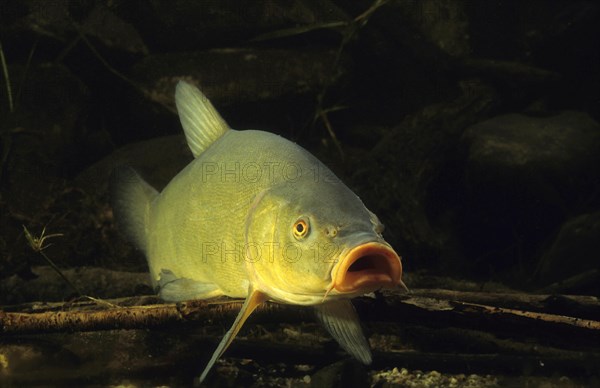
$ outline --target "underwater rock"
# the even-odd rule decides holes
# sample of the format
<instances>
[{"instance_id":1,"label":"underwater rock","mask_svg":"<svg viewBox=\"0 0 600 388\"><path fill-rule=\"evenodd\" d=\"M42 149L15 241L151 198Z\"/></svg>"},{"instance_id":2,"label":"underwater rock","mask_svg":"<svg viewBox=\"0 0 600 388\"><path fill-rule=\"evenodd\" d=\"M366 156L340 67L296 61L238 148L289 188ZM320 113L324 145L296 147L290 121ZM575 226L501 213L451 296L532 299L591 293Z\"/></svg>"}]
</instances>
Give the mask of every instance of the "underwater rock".
<instances>
[{"instance_id":1,"label":"underwater rock","mask_svg":"<svg viewBox=\"0 0 600 388\"><path fill-rule=\"evenodd\" d=\"M229 105L240 102L268 100L286 96L317 92L340 76L344 69L338 67L334 72L337 56L336 49L266 49L233 48L193 52L159 54L148 56L133 67L133 75L141 84L150 99L174 108L173 92L178 79L183 78L202 86L202 91L217 105Z\"/></svg>"},{"instance_id":2,"label":"underwater rock","mask_svg":"<svg viewBox=\"0 0 600 388\"><path fill-rule=\"evenodd\" d=\"M158 54L149 56L134 65L132 69L132 76L146 98L140 101L139 96L131 96L129 117L136 124L127 131L128 140L146 138L169 133L179 133L177 119L170 113L175 111L173 95L176 83L182 79L202 87L202 91L223 112L232 128L260 128L290 137L284 131L304 131L303 124L315 116L315 96L348 74L346 56L342 56L342 61L338 61L336 49L316 49L310 48L280 49L227 48L202 51ZM168 109L157 109L157 103ZM289 123L282 128L282 123Z\"/></svg>"},{"instance_id":3,"label":"underwater rock","mask_svg":"<svg viewBox=\"0 0 600 388\"><path fill-rule=\"evenodd\" d=\"M11 67L11 76L14 87L18 92L14 97L14 112L3 118L3 124L7 128L3 139L5 156L2 161L3 179L2 190L3 198L10 206L13 212L31 216L40 210L62 175L62 165L73 151L77 139L82 136L83 130L82 122L87 114L87 103L89 99L89 92L86 86L64 66L49 64L40 64L28 70L24 67L16 66Z\"/></svg>"},{"instance_id":4,"label":"underwater rock","mask_svg":"<svg viewBox=\"0 0 600 388\"><path fill-rule=\"evenodd\" d=\"M182 169L193 159L192 155L183 135L174 135L155 138L126 145L89 167L76 177L75 184L89 194L97 198L106 198L109 178L112 170L121 165L133 166L154 187L161 189Z\"/></svg>"},{"instance_id":5,"label":"underwater rock","mask_svg":"<svg viewBox=\"0 0 600 388\"><path fill-rule=\"evenodd\" d=\"M146 272L133 272L117 271L94 267L82 267L63 270L62 274L85 295L106 299L114 298L122 296L144 294L151 294L150 278ZM31 268L36 277L35 279L24 279L16 274L4 279L0 283L0 305L11 305L34 301L41 301L48 302L65 300L69 296L77 296L74 290L49 266L39 266Z\"/></svg>"},{"instance_id":6,"label":"underwater rock","mask_svg":"<svg viewBox=\"0 0 600 388\"><path fill-rule=\"evenodd\" d=\"M485 265L492 263L498 268L507 267L518 261L522 264L531 263L531 257L550 236L557 231L568 213L577 211L600 185L598 178L600 162L600 125L584 112L566 111L556 115L547 117L530 117L519 114L507 114L474 125L467 129L462 139L466 152L465 183L466 197L463 207L462 228L463 242L470 257L487 256Z\"/></svg>"},{"instance_id":7,"label":"underwater rock","mask_svg":"<svg viewBox=\"0 0 600 388\"><path fill-rule=\"evenodd\" d=\"M600 145L600 125L584 112L566 111L553 116L545 117L531 117L518 114L510 114L499 116L477 124L467 130L463 138L469 144L469 160L471 169L475 170L478 166L482 168L513 169L530 168L556 175L569 175L573 172L578 173L581 168L588 166L590 162L594 161L596 146Z\"/></svg>"},{"instance_id":8,"label":"underwater rock","mask_svg":"<svg viewBox=\"0 0 600 388\"><path fill-rule=\"evenodd\" d=\"M431 266L446 262L448 267L463 272L456 263L456 257L462 257L462 252L456 252L453 232L438 221L456 206L458 186L462 169L457 164L457 148L464 128L485 118L495 97L494 92L484 83L474 81L460 83L461 94L451 102L429 105L408 116L386 132L382 132L376 145L360 158L356 148L352 153L352 173L350 182L369 207L379 214L393 246L402 246L403 256L414 266Z\"/></svg>"},{"instance_id":9,"label":"underwater rock","mask_svg":"<svg viewBox=\"0 0 600 388\"><path fill-rule=\"evenodd\" d=\"M600 212L595 212L574 217L563 224L556 238L550 247L543 255L538 268L538 279L543 284L564 280L572 276L578 275L588 271L600 269L600 260L598 256L600 249L600 242L598 238L600 234ZM593 291L599 293L599 289L596 276L595 284L589 284L583 283L575 284L566 292L585 292L584 289L596 286Z\"/></svg>"},{"instance_id":10,"label":"underwater rock","mask_svg":"<svg viewBox=\"0 0 600 388\"><path fill-rule=\"evenodd\" d=\"M345 387L369 387L368 376L365 367L354 360L348 359L331 364L319 370L311 376L311 386L318 387L338 388Z\"/></svg>"},{"instance_id":11,"label":"underwater rock","mask_svg":"<svg viewBox=\"0 0 600 388\"><path fill-rule=\"evenodd\" d=\"M2 26L9 35L15 34L19 40L31 32L55 41L67 42L83 34L94 38L94 42L99 42L109 48L136 54L147 54L148 50L142 39L133 26L122 19L116 14L124 7L108 5L99 1L92 1L85 4L65 1L31 1L18 4L7 4L2 13L10 15L2 20Z\"/></svg>"},{"instance_id":12,"label":"underwater rock","mask_svg":"<svg viewBox=\"0 0 600 388\"><path fill-rule=\"evenodd\" d=\"M118 11L119 7L111 7L98 1L85 16L81 26L82 32L96 38L107 47L121 50L132 53L147 55L149 50L136 29L130 24L121 19L114 11Z\"/></svg>"},{"instance_id":13,"label":"underwater rock","mask_svg":"<svg viewBox=\"0 0 600 388\"><path fill-rule=\"evenodd\" d=\"M318 1L291 0L281 3L265 0L254 1L249 6L240 6L239 1L229 0L191 2L183 0L159 0L150 2L134 3L118 3L117 11L122 10L119 15L130 21L151 42L153 47L160 51L182 51L210 47L223 47L240 45L266 32L298 29L298 35L303 31L302 27L349 20L351 18L333 2L328 0Z\"/></svg>"}]
</instances>

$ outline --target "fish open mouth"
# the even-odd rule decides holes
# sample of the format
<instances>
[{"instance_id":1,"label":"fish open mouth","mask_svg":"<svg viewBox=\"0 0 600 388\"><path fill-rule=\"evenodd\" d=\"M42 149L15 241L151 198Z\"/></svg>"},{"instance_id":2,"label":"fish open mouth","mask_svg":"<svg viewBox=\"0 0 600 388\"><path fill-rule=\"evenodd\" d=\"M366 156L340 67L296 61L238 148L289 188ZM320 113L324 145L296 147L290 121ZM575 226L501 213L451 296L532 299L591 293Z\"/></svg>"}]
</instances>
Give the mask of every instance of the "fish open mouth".
<instances>
[{"instance_id":1,"label":"fish open mouth","mask_svg":"<svg viewBox=\"0 0 600 388\"><path fill-rule=\"evenodd\" d=\"M352 249L337 265L338 268L334 269L333 289L343 293L349 293L361 290L368 292L381 288L392 288L401 284L402 267L400 258L392 248L385 244L377 242L369 242L358 246Z\"/></svg>"}]
</instances>

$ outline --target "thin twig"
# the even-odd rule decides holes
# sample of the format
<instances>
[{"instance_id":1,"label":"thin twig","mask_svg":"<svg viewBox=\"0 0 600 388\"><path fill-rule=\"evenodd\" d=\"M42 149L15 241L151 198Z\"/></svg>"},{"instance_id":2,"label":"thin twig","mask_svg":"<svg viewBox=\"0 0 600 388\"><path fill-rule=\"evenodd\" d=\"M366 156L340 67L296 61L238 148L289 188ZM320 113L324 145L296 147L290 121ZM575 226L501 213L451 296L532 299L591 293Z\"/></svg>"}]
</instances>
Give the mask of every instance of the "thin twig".
<instances>
[{"instance_id":1,"label":"thin twig","mask_svg":"<svg viewBox=\"0 0 600 388\"><path fill-rule=\"evenodd\" d=\"M28 55L25 66L24 70L19 87L16 94L15 100L15 104L18 106L21 94L23 90L24 82L27 78L30 68L34 53L35 53L39 40L39 36L34 43Z\"/></svg>"},{"instance_id":2,"label":"thin twig","mask_svg":"<svg viewBox=\"0 0 600 388\"><path fill-rule=\"evenodd\" d=\"M388 2L388 0L375 0L369 8L349 22L345 22L345 30L343 33L343 39L336 53L336 57L332 66L332 79L333 77L333 73L338 67L341 60L342 53L347 45L356 34L361 27L364 27L373 13ZM323 109L323 104L324 98L330 85L325 85L318 97L317 108L315 119L319 118L323 121L324 125L327 130L339 153L342 160L346 159L342 148L341 143L337 137L327 115L329 113L344 108L335 107L328 109Z\"/></svg>"},{"instance_id":3,"label":"thin twig","mask_svg":"<svg viewBox=\"0 0 600 388\"><path fill-rule=\"evenodd\" d=\"M10 113L14 113L14 105L12 95L12 91L11 84L6 61L1 41L0 42L0 61L2 65L3 73L5 80Z\"/></svg>"},{"instance_id":4,"label":"thin twig","mask_svg":"<svg viewBox=\"0 0 600 388\"><path fill-rule=\"evenodd\" d=\"M366 24L366 23L371 15L379 8L384 5L389 1L387 0L376 0L371 6L371 7L361 14L354 19L355 22L360 23Z\"/></svg>"},{"instance_id":5,"label":"thin twig","mask_svg":"<svg viewBox=\"0 0 600 388\"><path fill-rule=\"evenodd\" d=\"M319 116L323 122L328 132L338 151L342 160L344 160L345 156L344 152L342 148L341 144L336 135L331 124L327 115L331 111L337 110L338 109L333 109L331 110L323 110L319 112Z\"/></svg>"}]
</instances>

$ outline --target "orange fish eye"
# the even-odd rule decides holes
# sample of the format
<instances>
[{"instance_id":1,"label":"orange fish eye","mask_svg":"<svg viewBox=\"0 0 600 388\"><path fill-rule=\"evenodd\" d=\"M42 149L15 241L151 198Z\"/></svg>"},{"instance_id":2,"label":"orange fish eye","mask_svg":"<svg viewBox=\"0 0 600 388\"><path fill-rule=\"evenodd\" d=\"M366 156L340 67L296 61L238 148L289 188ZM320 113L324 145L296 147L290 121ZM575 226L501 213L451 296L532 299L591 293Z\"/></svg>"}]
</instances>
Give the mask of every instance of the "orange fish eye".
<instances>
[{"instance_id":1,"label":"orange fish eye","mask_svg":"<svg viewBox=\"0 0 600 388\"><path fill-rule=\"evenodd\" d=\"M294 223L293 228L293 233L296 238L302 238L306 236L308 234L309 230L309 226L307 221L303 219L299 219Z\"/></svg>"}]
</instances>

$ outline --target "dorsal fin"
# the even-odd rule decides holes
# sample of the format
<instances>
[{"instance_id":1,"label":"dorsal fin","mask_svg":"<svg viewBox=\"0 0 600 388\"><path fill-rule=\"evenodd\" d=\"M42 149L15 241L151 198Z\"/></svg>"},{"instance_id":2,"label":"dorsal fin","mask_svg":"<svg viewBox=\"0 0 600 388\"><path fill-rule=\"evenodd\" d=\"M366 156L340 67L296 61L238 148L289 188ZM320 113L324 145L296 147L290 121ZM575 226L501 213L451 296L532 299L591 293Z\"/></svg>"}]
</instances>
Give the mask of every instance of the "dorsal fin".
<instances>
[{"instance_id":1,"label":"dorsal fin","mask_svg":"<svg viewBox=\"0 0 600 388\"><path fill-rule=\"evenodd\" d=\"M197 157L215 141L221 137L230 128L213 106L206 96L196 87L184 81L179 81L176 88L175 98L177 108L182 126L189 146L194 156Z\"/></svg>"}]
</instances>

